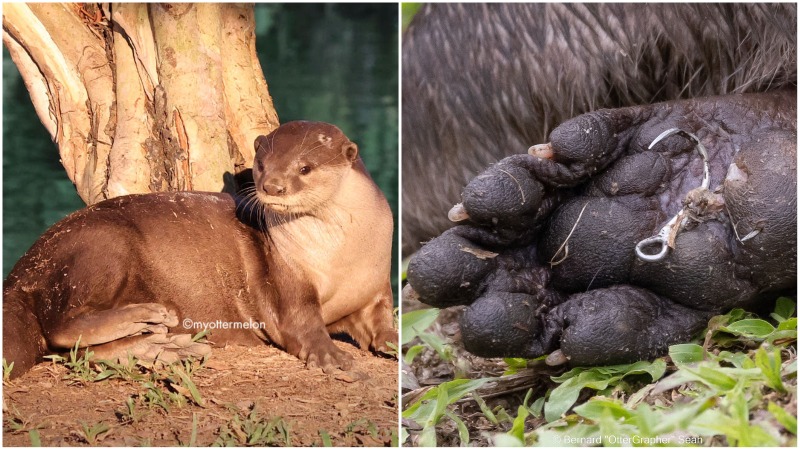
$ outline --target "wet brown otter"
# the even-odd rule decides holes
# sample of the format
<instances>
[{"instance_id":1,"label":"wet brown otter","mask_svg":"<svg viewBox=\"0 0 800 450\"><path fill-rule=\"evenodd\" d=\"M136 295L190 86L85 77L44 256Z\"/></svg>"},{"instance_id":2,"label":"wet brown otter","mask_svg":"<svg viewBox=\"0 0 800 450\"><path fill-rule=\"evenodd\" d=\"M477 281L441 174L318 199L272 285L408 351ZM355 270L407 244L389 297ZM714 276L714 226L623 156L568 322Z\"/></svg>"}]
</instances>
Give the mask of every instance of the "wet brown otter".
<instances>
[{"instance_id":1,"label":"wet brown otter","mask_svg":"<svg viewBox=\"0 0 800 450\"><path fill-rule=\"evenodd\" d=\"M355 147L338 128L324 123L291 122L256 140L255 183L249 196L239 198L217 193L176 192L118 197L80 210L51 227L18 262L4 283L3 358L15 364L14 375L21 375L48 353L71 348L79 341L81 347L90 346L98 359L127 355L168 361L187 356L207 355L211 347L191 341L191 336L205 328L214 328L212 338L215 344L235 343L254 345L269 341L306 361L310 367L320 366L325 370L350 368L353 359L334 345L328 333L347 332L363 347L385 352L387 342L396 342L397 335L393 328L390 273L392 215L385 199L366 171ZM236 219L249 206L258 226Z\"/></svg>"}]
</instances>

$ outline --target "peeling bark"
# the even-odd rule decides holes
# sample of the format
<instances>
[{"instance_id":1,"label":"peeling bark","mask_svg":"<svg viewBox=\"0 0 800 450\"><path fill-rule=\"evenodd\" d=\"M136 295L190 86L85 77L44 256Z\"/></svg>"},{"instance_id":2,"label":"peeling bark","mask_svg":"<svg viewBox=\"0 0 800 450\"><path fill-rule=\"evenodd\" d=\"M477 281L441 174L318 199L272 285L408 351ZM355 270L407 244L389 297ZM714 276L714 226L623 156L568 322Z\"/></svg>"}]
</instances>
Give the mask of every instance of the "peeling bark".
<instances>
[{"instance_id":1,"label":"peeling bark","mask_svg":"<svg viewBox=\"0 0 800 450\"><path fill-rule=\"evenodd\" d=\"M232 158L244 161L252 161L254 157L254 141L261 134L260 130L278 128L278 119L261 70L255 47L255 27L253 9L247 6L232 4L223 4L222 11L221 50L228 62L223 71L223 78L225 90L225 110L226 120L229 124L230 138L235 146L232 150Z\"/></svg>"},{"instance_id":2,"label":"peeling bark","mask_svg":"<svg viewBox=\"0 0 800 450\"><path fill-rule=\"evenodd\" d=\"M255 51L253 5L213 4L4 4L3 39L24 80L40 119L58 146L62 163L82 199L88 204L119 195L170 190L195 190L222 191L224 174L234 174L252 165L254 138L277 127L278 121Z\"/></svg>"},{"instance_id":3,"label":"peeling bark","mask_svg":"<svg viewBox=\"0 0 800 450\"><path fill-rule=\"evenodd\" d=\"M147 7L143 4L118 4L111 13L116 77L115 89L117 118L113 144L109 157L108 169L109 173L106 196L113 197L134 193L150 192L151 165L148 156L148 142L156 142L152 137L152 129L154 122L152 115L152 99L153 85L147 68L148 60L151 56L153 71L155 66L155 55L143 55L137 49L141 49L142 42L152 43L152 36L147 18Z\"/></svg>"}]
</instances>

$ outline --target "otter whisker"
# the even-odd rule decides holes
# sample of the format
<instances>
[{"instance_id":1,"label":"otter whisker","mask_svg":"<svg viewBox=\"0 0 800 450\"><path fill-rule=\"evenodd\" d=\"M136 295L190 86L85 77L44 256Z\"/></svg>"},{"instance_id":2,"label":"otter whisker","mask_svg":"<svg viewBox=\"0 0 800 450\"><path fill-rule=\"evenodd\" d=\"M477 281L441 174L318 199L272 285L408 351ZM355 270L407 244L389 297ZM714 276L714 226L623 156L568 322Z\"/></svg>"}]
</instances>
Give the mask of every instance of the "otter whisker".
<instances>
[{"instance_id":1,"label":"otter whisker","mask_svg":"<svg viewBox=\"0 0 800 450\"><path fill-rule=\"evenodd\" d=\"M578 224L580 221L589 203L588 201L583 207L577 219L570 232L564 241L555 253L549 262L552 268L553 267L563 262L567 258L568 254L568 249L567 245L569 240L576 229ZM562 251L564 249L564 257L557 261L554 261L555 257L559 255Z\"/></svg>"},{"instance_id":2,"label":"otter whisker","mask_svg":"<svg viewBox=\"0 0 800 450\"><path fill-rule=\"evenodd\" d=\"M522 204L525 204L526 199L525 198L524 190L522 189L521 185L517 179L512 175L508 172L502 169L497 169L500 171L504 173L510 177L516 184L521 194L522 198Z\"/></svg>"},{"instance_id":3,"label":"otter whisker","mask_svg":"<svg viewBox=\"0 0 800 450\"><path fill-rule=\"evenodd\" d=\"M303 151L300 155L301 156L303 156L315 150L324 146L324 144L320 143L315 146L309 148Z\"/></svg>"},{"instance_id":4,"label":"otter whisker","mask_svg":"<svg viewBox=\"0 0 800 450\"><path fill-rule=\"evenodd\" d=\"M310 130L311 129L307 129L304 134L300 144L300 145L297 147L302 149L304 145L306 139Z\"/></svg>"}]
</instances>

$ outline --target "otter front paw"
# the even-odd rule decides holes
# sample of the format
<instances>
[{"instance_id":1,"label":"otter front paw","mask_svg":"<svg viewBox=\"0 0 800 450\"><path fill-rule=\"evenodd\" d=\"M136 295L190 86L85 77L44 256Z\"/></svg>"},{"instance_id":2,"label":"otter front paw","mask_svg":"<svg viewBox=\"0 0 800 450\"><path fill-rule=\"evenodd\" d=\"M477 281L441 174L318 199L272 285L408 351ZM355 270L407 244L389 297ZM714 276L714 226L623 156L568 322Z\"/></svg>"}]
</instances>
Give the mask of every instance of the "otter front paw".
<instances>
[{"instance_id":1,"label":"otter front paw","mask_svg":"<svg viewBox=\"0 0 800 450\"><path fill-rule=\"evenodd\" d=\"M375 352L386 354L390 354L398 349L398 342L399 340L397 331L393 329L385 329L380 331L368 347Z\"/></svg>"},{"instance_id":2,"label":"otter front paw","mask_svg":"<svg viewBox=\"0 0 800 450\"><path fill-rule=\"evenodd\" d=\"M354 360L352 356L346 352L338 348L328 336L328 339L321 339L308 346L301 349L297 356L306 363L307 368L311 369L320 368L326 373L330 374L338 370L349 370L353 365Z\"/></svg>"},{"instance_id":3,"label":"otter front paw","mask_svg":"<svg viewBox=\"0 0 800 450\"><path fill-rule=\"evenodd\" d=\"M464 189L462 205L450 214L463 223L425 245L409 262L407 294L434 306L468 305L460 324L466 348L483 356L536 356L561 348L561 354L581 365L626 362L663 353L668 344L689 337L712 314L755 301L761 293L795 284L796 260L787 256L796 253L796 164L796 114L791 99L781 93L708 98L591 112L564 123L551 133L551 144L532 147L529 154L507 158L486 171ZM652 259L635 252L640 243L651 241L655 234L664 250ZM787 255L785 271L770 265L770 255ZM752 274L764 271L776 275L762 278ZM737 234L736 223L748 234Z\"/></svg>"}]
</instances>

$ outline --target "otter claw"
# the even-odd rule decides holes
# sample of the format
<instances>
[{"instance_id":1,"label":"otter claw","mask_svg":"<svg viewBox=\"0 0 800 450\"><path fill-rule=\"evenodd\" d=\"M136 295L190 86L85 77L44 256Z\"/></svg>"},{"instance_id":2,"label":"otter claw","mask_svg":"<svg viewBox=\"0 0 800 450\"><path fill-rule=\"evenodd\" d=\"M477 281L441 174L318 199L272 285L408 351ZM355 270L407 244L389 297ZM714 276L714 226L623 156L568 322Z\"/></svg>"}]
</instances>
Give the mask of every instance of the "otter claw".
<instances>
[{"instance_id":1,"label":"otter claw","mask_svg":"<svg viewBox=\"0 0 800 450\"><path fill-rule=\"evenodd\" d=\"M419 301L419 295L410 284L406 284L402 291L401 295L404 302L411 301Z\"/></svg>"},{"instance_id":2,"label":"otter claw","mask_svg":"<svg viewBox=\"0 0 800 450\"><path fill-rule=\"evenodd\" d=\"M545 159L552 159L554 153L552 149L552 146L549 142L544 144L539 144L531 146L528 150L528 154L537 157Z\"/></svg>"},{"instance_id":3,"label":"otter claw","mask_svg":"<svg viewBox=\"0 0 800 450\"><path fill-rule=\"evenodd\" d=\"M545 364L549 366L559 366L565 364L569 361L569 358L565 355L561 349L557 349L548 355L545 360Z\"/></svg>"},{"instance_id":4,"label":"otter claw","mask_svg":"<svg viewBox=\"0 0 800 450\"><path fill-rule=\"evenodd\" d=\"M453 222L460 222L469 219L469 215L461 202L452 207L448 213L448 219Z\"/></svg>"}]
</instances>

